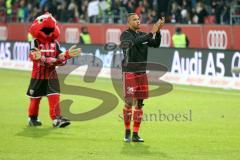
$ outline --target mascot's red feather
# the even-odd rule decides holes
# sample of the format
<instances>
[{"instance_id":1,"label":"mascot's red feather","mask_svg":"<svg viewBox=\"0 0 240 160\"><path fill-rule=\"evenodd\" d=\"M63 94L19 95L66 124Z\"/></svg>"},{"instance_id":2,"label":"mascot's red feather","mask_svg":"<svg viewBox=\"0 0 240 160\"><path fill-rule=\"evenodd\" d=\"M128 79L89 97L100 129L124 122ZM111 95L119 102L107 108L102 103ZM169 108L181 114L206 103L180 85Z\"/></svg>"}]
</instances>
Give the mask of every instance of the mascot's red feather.
<instances>
[{"instance_id":1,"label":"mascot's red feather","mask_svg":"<svg viewBox=\"0 0 240 160\"><path fill-rule=\"evenodd\" d=\"M50 116L53 121L53 127L64 127L70 124L70 121L66 118L62 118L59 104L60 98L60 90L59 83L55 67L59 65L64 65L68 59L80 55L81 51L80 48L74 48L77 46L73 46L69 49L64 52L60 51L60 46L57 40L60 35L60 31L56 21L49 12L44 14L40 16L35 19L29 30L34 39L31 44L31 49L29 54L29 58L33 61L33 67L31 81L28 89L27 94L30 98L30 103L28 112L29 118L29 126L40 126L41 124L38 118L38 113L40 101L43 96L47 96L49 103L49 112Z\"/></svg>"}]
</instances>

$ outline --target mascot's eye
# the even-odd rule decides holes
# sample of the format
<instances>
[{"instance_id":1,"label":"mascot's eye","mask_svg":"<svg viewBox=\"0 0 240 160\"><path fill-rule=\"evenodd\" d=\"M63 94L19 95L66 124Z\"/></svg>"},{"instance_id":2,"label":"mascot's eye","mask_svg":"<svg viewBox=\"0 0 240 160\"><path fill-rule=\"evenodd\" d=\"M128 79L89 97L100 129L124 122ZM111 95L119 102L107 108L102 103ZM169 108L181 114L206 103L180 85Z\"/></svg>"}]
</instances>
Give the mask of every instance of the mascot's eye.
<instances>
[{"instance_id":1,"label":"mascot's eye","mask_svg":"<svg viewBox=\"0 0 240 160\"><path fill-rule=\"evenodd\" d=\"M39 22L42 22L43 20L44 19L39 19Z\"/></svg>"}]
</instances>

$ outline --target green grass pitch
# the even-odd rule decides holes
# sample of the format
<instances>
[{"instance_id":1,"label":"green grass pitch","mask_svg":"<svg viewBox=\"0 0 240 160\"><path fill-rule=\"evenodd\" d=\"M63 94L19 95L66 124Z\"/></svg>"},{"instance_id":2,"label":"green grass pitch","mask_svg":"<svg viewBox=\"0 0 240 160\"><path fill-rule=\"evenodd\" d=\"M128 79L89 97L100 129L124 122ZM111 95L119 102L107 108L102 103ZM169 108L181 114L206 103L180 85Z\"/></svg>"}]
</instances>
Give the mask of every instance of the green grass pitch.
<instances>
[{"instance_id":1,"label":"green grass pitch","mask_svg":"<svg viewBox=\"0 0 240 160\"><path fill-rule=\"evenodd\" d=\"M168 160L221 160L240 159L240 91L233 90L213 89L202 87L198 87L174 85L174 89L168 94L148 99L145 103L144 109L145 119L141 126L140 135L144 138L145 142L140 144L123 142L124 128L121 116L123 103L119 100L119 105L111 112L101 117L89 121L73 122L71 126L62 129L58 128L52 128L50 119L48 115L48 103L45 97L41 102L40 115L43 126L36 128L31 128L27 126L27 118L28 98L25 94L30 80L30 72L0 69L0 74L0 136L0 160L89 160L93 159L100 160L134 160L159 159ZM62 99L70 98L75 101L70 111L75 113L84 112L90 110L102 102L96 99L78 96L62 95ZM111 92L115 95L110 79L98 79L95 83L91 84L85 83L77 76L71 76L67 79L67 83L82 86L87 86ZM184 116L190 116L183 120L178 121L156 120L150 121L150 114L155 114L158 116L159 111L166 114L187 114Z\"/></svg>"}]
</instances>

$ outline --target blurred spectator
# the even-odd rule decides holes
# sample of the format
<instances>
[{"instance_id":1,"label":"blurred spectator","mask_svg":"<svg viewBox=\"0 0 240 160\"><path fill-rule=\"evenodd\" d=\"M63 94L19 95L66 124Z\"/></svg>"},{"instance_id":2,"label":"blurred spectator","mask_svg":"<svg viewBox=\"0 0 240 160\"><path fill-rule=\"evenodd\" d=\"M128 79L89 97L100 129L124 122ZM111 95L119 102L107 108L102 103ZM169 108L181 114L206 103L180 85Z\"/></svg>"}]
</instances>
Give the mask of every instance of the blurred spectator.
<instances>
[{"instance_id":1,"label":"blurred spectator","mask_svg":"<svg viewBox=\"0 0 240 160\"><path fill-rule=\"evenodd\" d=\"M181 7L183 8L181 9L184 9L188 11L189 13L191 11L192 7L192 1L190 0L183 0L182 3Z\"/></svg>"},{"instance_id":2,"label":"blurred spectator","mask_svg":"<svg viewBox=\"0 0 240 160\"><path fill-rule=\"evenodd\" d=\"M55 17L56 17L58 13L57 12L57 6L60 4L55 0L50 0L52 1L48 1L45 3L45 7L46 7L43 13L48 12L49 12Z\"/></svg>"},{"instance_id":3,"label":"blurred spectator","mask_svg":"<svg viewBox=\"0 0 240 160\"><path fill-rule=\"evenodd\" d=\"M67 14L68 22L78 22L79 20L78 16L79 17L78 7L75 1L76 0L71 0L70 4L68 6L67 10Z\"/></svg>"},{"instance_id":4,"label":"blurred spectator","mask_svg":"<svg viewBox=\"0 0 240 160\"><path fill-rule=\"evenodd\" d=\"M173 47L178 48L187 48L189 45L189 41L187 36L185 36L187 35L183 33L180 27L177 27L173 36L172 37Z\"/></svg>"},{"instance_id":5,"label":"blurred spectator","mask_svg":"<svg viewBox=\"0 0 240 160\"><path fill-rule=\"evenodd\" d=\"M36 5L32 5L30 11L29 10L30 15L29 13L29 17L28 21L30 22L34 21L35 18L41 15L41 11L39 5L38 4Z\"/></svg>"},{"instance_id":6,"label":"blurred spectator","mask_svg":"<svg viewBox=\"0 0 240 160\"><path fill-rule=\"evenodd\" d=\"M89 12L87 12L88 8L88 0L84 0L82 1L81 2L81 6L79 8L79 17L80 15L79 20L81 22L87 22L88 17L87 13Z\"/></svg>"},{"instance_id":7,"label":"blurred spectator","mask_svg":"<svg viewBox=\"0 0 240 160\"><path fill-rule=\"evenodd\" d=\"M151 8L155 11L156 11L158 18L160 16L161 18L160 14L165 13L166 15L168 11L168 7L171 2L171 0L156 0L158 1L154 2L156 4L152 5L155 7L149 7Z\"/></svg>"},{"instance_id":8,"label":"blurred spectator","mask_svg":"<svg viewBox=\"0 0 240 160\"><path fill-rule=\"evenodd\" d=\"M136 7L135 12L139 17L141 15L141 11L144 6L143 7L143 3L144 2L140 1L137 8Z\"/></svg>"},{"instance_id":9,"label":"blurred spectator","mask_svg":"<svg viewBox=\"0 0 240 160\"><path fill-rule=\"evenodd\" d=\"M206 9L204 4L202 2L198 2L196 5L195 16L199 17L197 19L197 23L199 24L203 24L204 22L205 17L209 16L208 15L208 13Z\"/></svg>"},{"instance_id":10,"label":"blurred spectator","mask_svg":"<svg viewBox=\"0 0 240 160\"><path fill-rule=\"evenodd\" d=\"M68 20L68 16L67 5L66 1L62 1L62 3L61 4L57 6L57 14L58 12L56 19L58 19L58 21L63 22L67 22Z\"/></svg>"},{"instance_id":11,"label":"blurred spectator","mask_svg":"<svg viewBox=\"0 0 240 160\"><path fill-rule=\"evenodd\" d=\"M40 5L39 3L40 7L40 8L44 8L45 3L46 5L47 0L40 0Z\"/></svg>"},{"instance_id":12,"label":"blurred spectator","mask_svg":"<svg viewBox=\"0 0 240 160\"><path fill-rule=\"evenodd\" d=\"M30 10L32 9L32 5L29 3L26 4L25 2L24 7L24 22L28 22L30 15Z\"/></svg>"},{"instance_id":13,"label":"blurred spectator","mask_svg":"<svg viewBox=\"0 0 240 160\"><path fill-rule=\"evenodd\" d=\"M181 9L181 18L180 23L183 24L191 24L190 14L189 13L187 9L183 9L182 11Z\"/></svg>"},{"instance_id":14,"label":"blurred spectator","mask_svg":"<svg viewBox=\"0 0 240 160\"><path fill-rule=\"evenodd\" d=\"M90 24L91 23L97 23L98 21L99 10L99 6L97 5L99 5L99 1L97 0L90 0L89 4L88 2L88 7L87 11Z\"/></svg>"},{"instance_id":15,"label":"blurred spectator","mask_svg":"<svg viewBox=\"0 0 240 160\"><path fill-rule=\"evenodd\" d=\"M125 7L128 13L133 13L134 12L134 8L133 3L134 2L128 1L126 6Z\"/></svg>"},{"instance_id":16,"label":"blurred spectator","mask_svg":"<svg viewBox=\"0 0 240 160\"><path fill-rule=\"evenodd\" d=\"M157 14L155 10L151 10L148 14L148 19L147 23L150 24L151 24L155 23L158 19ZM161 17L163 17L162 15Z\"/></svg>"},{"instance_id":17,"label":"blurred spectator","mask_svg":"<svg viewBox=\"0 0 240 160\"><path fill-rule=\"evenodd\" d=\"M80 39L80 43L83 44L91 44L91 37L88 31L88 28L85 26L81 28Z\"/></svg>"},{"instance_id":18,"label":"blurred spectator","mask_svg":"<svg viewBox=\"0 0 240 160\"><path fill-rule=\"evenodd\" d=\"M140 19L141 23L145 23L143 24L147 23L148 19L148 15L147 11L150 11L144 8L142 8L140 16Z\"/></svg>"},{"instance_id":19,"label":"blurred spectator","mask_svg":"<svg viewBox=\"0 0 240 160\"><path fill-rule=\"evenodd\" d=\"M19 0L16 0L14 3L12 0L12 14L11 21L13 22L17 22L18 20L18 12L20 5L20 4Z\"/></svg>"},{"instance_id":20,"label":"blurred spectator","mask_svg":"<svg viewBox=\"0 0 240 160\"><path fill-rule=\"evenodd\" d=\"M6 0L5 3L6 9L7 21L12 22L12 0Z\"/></svg>"},{"instance_id":21,"label":"blurred spectator","mask_svg":"<svg viewBox=\"0 0 240 160\"><path fill-rule=\"evenodd\" d=\"M111 14L111 1L109 0L100 0L99 5L99 10L100 12L99 17L103 23L109 22L109 17Z\"/></svg>"},{"instance_id":22,"label":"blurred spectator","mask_svg":"<svg viewBox=\"0 0 240 160\"><path fill-rule=\"evenodd\" d=\"M228 24L230 23L230 1L229 3L222 0L214 0L211 5L211 10L213 13L211 14L215 15L216 23L219 24L223 23Z\"/></svg>"},{"instance_id":23,"label":"blurred spectator","mask_svg":"<svg viewBox=\"0 0 240 160\"><path fill-rule=\"evenodd\" d=\"M25 9L24 4L25 6L24 1L25 0L21 0L20 3L19 7L17 11L17 18L18 20L16 21L20 22L24 22L24 17L25 13L24 15Z\"/></svg>"},{"instance_id":24,"label":"blurred spectator","mask_svg":"<svg viewBox=\"0 0 240 160\"><path fill-rule=\"evenodd\" d=\"M171 5L171 11L170 9L171 19L171 23L180 23L181 17L181 12L180 7L177 2L174 1Z\"/></svg>"},{"instance_id":25,"label":"blurred spectator","mask_svg":"<svg viewBox=\"0 0 240 160\"><path fill-rule=\"evenodd\" d=\"M7 19L5 18L7 18L6 13L6 8L4 7L0 7L0 22L6 22ZM5 1L4 0L0 0L0 6L5 6Z\"/></svg>"},{"instance_id":26,"label":"blurred spectator","mask_svg":"<svg viewBox=\"0 0 240 160\"><path fill-rule=\"evenodd\" d=\"M120 7L121 3L120 5L120 0L115 0L115 4L112 5L113 22L115 23L119 23L120 21Z\"/></svg>"}]
</instances>

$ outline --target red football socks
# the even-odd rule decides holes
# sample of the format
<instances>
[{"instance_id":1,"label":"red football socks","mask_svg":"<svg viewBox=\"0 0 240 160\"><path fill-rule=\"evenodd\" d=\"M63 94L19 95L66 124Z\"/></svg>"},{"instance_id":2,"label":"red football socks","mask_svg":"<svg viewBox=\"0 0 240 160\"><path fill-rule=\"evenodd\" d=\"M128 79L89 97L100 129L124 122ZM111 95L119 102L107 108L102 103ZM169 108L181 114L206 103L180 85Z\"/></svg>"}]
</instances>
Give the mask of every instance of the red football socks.
<instances>
[{"instance_id":1,"label":"red football socks","mask_svg":"<svg viewBox=\"0 0 240 160\"><path fill-rule=\"evenodd\" d=\"M138 132L140 127L141 122L143 113L143 110L140 108L135 108L133 115L133 122L134 120L133 128L133 132Z\"/></svg>"},{"instance_id":2,"label":"red football socks","mask_svg":"<svg viewBox=\"0 0 240 160\"><path fill-rule=\"evenodd\" d=\"M52 95L50 95L48 96L49 108L49 113L52 120L54 120L56 117L61 115L60 110L60 103L59 105L60 101L60 95L56 94Z\"/></svg>"},{"instance_id":3,"label":"red football socks","mask_svg":"<svg viewBox=\"0 0 240 160\"><path fill-rule=\"evenodd\" d=\"M132 116L132 108L127 107L129 108L126 107L126 105L123 110L123 115L124 119L125 129L130 129L131 120Z\"/></svg>"},{"instance_id":4,"label":"red football socks","mask_svg":"<svg viewBox=\"0 0 240 160\"><path fill-rule=\"evenodd\" d=\"M30 98L30 102L28 112L29 117L37 117L38 116L39 106L41 98Z\"/></svg>"}]
</instances>

